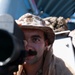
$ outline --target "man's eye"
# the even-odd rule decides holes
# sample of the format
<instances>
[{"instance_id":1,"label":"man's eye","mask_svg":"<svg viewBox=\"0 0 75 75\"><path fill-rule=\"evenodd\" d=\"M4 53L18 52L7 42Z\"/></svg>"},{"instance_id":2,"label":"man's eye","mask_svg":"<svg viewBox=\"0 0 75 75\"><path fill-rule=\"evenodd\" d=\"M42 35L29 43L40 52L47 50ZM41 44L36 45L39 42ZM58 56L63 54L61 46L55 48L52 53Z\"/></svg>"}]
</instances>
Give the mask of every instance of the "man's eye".
<instances>
[{"instance_id":1,"label":"man's eye","mask_svg":"<svg viewBox=\"0 0 75 75\"><path fill-rule=\"evenodd\" d=\"M38 38L33 38L32 40L33 42L37 42L41 40Z\"/></svg>"}]
</instances>

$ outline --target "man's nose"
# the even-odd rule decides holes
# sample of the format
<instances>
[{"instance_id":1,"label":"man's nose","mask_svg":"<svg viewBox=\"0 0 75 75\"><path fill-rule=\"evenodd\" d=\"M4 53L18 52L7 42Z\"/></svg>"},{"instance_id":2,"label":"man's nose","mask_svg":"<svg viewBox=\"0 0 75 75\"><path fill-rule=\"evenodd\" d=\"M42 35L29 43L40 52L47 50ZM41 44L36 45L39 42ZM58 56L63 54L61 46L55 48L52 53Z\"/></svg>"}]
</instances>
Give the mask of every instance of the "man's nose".
<instances>
[{"instance_id":1,"label":"man's nose","mask_svg":"<svg viewBox=\"0 0 75 75\"><path fill-rule=\"evenodd\" d=\"M26 51L31 50L32 50L31 43L31 42L24 40L25 50L28 50Z\"/></svg>"}]
</instances>

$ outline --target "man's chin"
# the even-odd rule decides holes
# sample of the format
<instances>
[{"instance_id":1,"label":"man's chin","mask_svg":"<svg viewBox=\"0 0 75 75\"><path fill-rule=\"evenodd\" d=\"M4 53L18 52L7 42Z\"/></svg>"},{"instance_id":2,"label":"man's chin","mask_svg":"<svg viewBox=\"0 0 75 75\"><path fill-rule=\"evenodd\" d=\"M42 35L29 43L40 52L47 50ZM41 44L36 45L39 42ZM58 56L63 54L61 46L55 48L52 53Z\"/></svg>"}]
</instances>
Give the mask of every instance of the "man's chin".
<instances>
[{"instance_id":1,"label":"man's chin","mask_svg":"<svg viewBox=\"0 0 75 75\"><path fill-rule=\"evenodd\" d=\"M32 64L36 63L37 59L37 58L34 57L36 56L28 56L25 61L24 63L27 64Z\"/></svg>"},{"instance_id":2,"label":"man's chin","mask_svg":"<svg viewBox=\"0 0 75 75\"><path fill-rule=\"evenodd\" d=\"M34 56L28 56L25 58L25 62L32 61L34 58Z\"/></svg>"}]
</instances>

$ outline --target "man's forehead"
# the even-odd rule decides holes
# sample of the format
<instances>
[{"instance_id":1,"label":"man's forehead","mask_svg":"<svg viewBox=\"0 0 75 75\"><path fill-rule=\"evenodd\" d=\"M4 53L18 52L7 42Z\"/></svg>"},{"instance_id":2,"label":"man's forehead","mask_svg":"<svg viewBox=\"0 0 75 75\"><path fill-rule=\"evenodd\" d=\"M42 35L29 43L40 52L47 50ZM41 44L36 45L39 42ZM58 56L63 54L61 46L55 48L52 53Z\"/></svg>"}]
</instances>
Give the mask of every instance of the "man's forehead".
<instances>
[{"instance_id":1,"label":"man's forehead","mask_svg":"<svg viewBox=\"0 0 75 75\"><path fill-rule=\"evenodd\" d=\"M44 36L44 32L40 30L28 29L30 30L27 29L23 31L25 32L24 33L25 37L39 37Z\"/></svg>"},{"instance_id":2,"label":"man's forehead","mask_svg":"<svg viewBox=\"0 0 75 75\"><path fill-rule=\"evenodd\" d=\"M38 29L23 29L24 32L39 32L44 33L42 30Z\"/></svg>"}]
</instances>

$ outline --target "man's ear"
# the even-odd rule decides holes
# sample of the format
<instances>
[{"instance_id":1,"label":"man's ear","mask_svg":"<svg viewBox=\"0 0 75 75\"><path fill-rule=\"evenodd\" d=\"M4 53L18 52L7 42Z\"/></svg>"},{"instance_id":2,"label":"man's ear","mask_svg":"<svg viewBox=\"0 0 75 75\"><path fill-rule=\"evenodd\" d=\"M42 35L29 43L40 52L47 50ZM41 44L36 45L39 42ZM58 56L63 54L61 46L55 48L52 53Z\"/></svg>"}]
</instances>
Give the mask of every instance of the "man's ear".
<instances>
[{"instance_id":1,"label":"man's ear","mask_svg":"<svg viewBox=\"0 0 75 75\"><path fill-rule=\"evenodd\" d=\"M45 40L45 46L48 46L48 40Z\"/></svg>"},{"instance_id":2,"label":"man's ear","mask_svg":"<svg viewBox=\"0 0 75 75\"><path fill-rule=\"evenodd\" d=\"M48 40L46 40L45 43L46 49L44 49L48 51L51 50L52 46L52 44L50 45L48 45Z\"/></svg>"}]
</instances>

